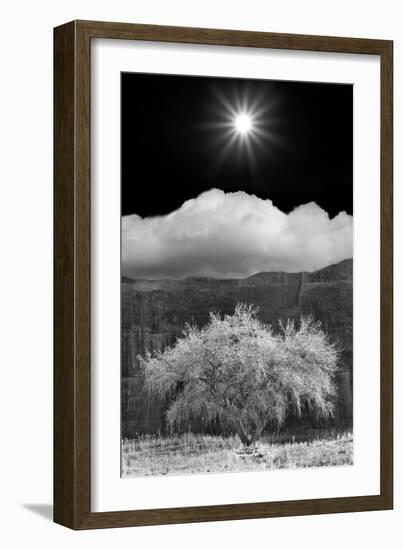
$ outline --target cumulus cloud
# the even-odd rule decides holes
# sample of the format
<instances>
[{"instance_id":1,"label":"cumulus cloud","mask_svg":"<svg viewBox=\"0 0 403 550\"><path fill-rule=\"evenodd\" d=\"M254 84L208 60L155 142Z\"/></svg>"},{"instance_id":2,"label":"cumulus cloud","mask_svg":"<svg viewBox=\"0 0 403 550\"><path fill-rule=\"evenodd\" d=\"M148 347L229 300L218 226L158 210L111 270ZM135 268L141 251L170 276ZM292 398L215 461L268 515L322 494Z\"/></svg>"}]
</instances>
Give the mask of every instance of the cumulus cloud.
<instances>
[{"instance_id":1,"label":"cumulus cloud","mask_svg":"<svg viewBox=\"0 0 403 550\"><path fill-rule=\"evenodd\" d=\"M137 215L124 216L122 220L122 273L133 278L181 278L193 276L204 276L218 278L240 278L264 271L284 271L289 272L312 271L352 257L353 237L353 217L343 212L332 218L314 202L299 206L288 214L281 211L269 200L264 200L244 192L226 193L217 189L212 189L186 202L177 210L165 216L141 218Z\"/></svg>"}]
</instances>

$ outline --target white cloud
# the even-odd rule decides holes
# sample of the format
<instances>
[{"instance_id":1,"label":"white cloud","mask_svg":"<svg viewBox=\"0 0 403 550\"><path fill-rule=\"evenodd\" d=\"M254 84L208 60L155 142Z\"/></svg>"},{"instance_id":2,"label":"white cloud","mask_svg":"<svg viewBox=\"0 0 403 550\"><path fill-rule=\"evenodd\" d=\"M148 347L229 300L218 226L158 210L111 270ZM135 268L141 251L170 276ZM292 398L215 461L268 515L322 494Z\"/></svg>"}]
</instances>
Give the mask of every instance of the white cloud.
<instances>
[{"instance_id":1,"label":"white cloud","mask_svg":"<svg viewBox=\"0 0 403 550\"><path fill-rule=\"evenodd\" d=\"M212 189L186 202L177 210L165 216L142 218L137 215L124 216L122 220L122 273L133 278L180 278L192 276L203 276L220 278L243 277L262 271L285 271L289 272L312 271L353 256L353 218L343 211L331 220L326 212L313 202L298 207L288 214L283 213L269 200L264 200L244 192L226 193L217 189Z\"/></svg>"}]
</instances>

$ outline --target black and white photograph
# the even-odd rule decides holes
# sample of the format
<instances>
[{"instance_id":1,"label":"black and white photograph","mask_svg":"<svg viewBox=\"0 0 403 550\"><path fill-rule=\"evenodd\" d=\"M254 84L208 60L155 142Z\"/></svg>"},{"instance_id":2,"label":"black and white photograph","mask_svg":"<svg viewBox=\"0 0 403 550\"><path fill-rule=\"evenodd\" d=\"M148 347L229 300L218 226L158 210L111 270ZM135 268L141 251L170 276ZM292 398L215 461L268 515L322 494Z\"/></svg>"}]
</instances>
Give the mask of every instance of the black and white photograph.
<instances>
[{"instance_id":1,"label":"black and white photograph","mask_svg":"<svg viewBox=\"0 0 403 550\"><path fill-rule=\"evenodd\" d=\"M347 466L354 464L353 407L353 86L348 84L135 73L121 73L121 474L122 478Z\"/></svg>"}]
</instances>

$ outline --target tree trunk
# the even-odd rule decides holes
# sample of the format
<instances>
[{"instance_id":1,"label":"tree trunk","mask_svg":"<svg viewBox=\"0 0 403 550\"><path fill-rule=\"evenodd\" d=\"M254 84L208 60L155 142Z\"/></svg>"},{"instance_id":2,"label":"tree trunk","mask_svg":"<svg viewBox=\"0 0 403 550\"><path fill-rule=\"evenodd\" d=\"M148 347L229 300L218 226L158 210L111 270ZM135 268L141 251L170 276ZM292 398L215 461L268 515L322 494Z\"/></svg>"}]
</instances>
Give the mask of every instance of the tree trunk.
<instances>
[{"instance_id":1,"label":"tree trunk","mask_svg":"<svg viewBox=\"0 0 403 550\"><path fill-rule=\"evenodd\" d=\"M235 422L235 425L236 429L238 436L239 436L241 441L244 446L249 446L252 442L252 438L248 434L246 431L244 426L241 420L239 420Z\"/></svg>"},{"instance_id":2,"label":"tree trunk","mask_svg":"<svg viewBox=\"0 0 403 550\"><path fill-rule=\"evenodd\" d=\"M252 435L252 441L250 442L254 443L259 440L261 436L263 431L264 425L261 421L258 421L256 425L254 433Z\"/></svg>"},{"instance_id":3,"label":"tree trunk","mask_svg":"<svg viewBox=\"0 0 403 550\"><path fill-rule=\"evenodd\" d=\"M239 437L243 445L248 447L252 444L256 443L261 437L263 431L264 425L261 421L257 421L255 426L255 430L250 434L248 434L241 420L237 420L235 423L236 430Z\"/></svg>"}]
</instances>

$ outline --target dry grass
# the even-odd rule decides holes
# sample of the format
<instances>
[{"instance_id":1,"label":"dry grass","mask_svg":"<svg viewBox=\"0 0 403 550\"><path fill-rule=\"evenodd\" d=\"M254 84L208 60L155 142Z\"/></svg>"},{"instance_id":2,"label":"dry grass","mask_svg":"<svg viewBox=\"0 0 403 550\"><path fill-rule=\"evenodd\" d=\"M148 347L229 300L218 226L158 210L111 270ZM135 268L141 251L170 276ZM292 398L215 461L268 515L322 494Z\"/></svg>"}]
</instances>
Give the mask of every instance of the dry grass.
<instances>
[{"instance_id":1,"label":"dry grass","mask_svg":"<svg viewBox=\"0 0 403 550\"><path fill-rule=\"evenodd\" d=\"M329 432L311 438L307 441L299 441L289 436L286 442L274 442L274 437L263 437L254 448L245 449L237 436L224 437L189 433L170 437L142 436L135 439L126 439L122 441L122 477L200 473L212 473L268 470L286 468L305 468L349 465L353 464L353 437L351 433L339 434Z\"/></svg>"}]
</instances>

